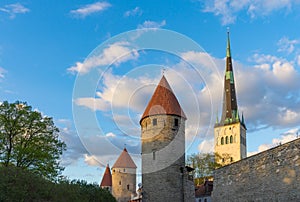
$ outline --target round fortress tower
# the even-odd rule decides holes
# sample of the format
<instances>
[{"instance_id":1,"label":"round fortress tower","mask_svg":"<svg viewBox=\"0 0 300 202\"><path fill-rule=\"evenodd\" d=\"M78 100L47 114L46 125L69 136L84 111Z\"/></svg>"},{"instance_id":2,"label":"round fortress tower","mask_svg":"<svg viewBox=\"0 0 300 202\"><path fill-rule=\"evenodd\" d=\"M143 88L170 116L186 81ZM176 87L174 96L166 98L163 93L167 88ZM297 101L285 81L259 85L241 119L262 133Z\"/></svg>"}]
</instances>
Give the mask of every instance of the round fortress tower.
<instances>
[{"instance_id":1,"label":"round fortress tower","mask_svg":"<svg viewBox=\"0 0 300 202\"><path fill-rule=\"evenodd\" d=\"M184 175L185 169L185 124L186 116L165 77L163 75L140 121L142 142L142 174L143 196L143 201L149 202L160 201L185 201L184 190L185 179Z\"/></svg>"},{"instance_id":2,"label":"round fortress tower","mask_svg":"<svg viewBox=\"0 0 300 202\"><path fill-rule=\"evenodd\" d=\"M112 195L116 198L118 202L127 202L131 199L131 195L136 192L136 170L137 166L136 165L128 153L126 148L124 148L124 149L117 160L116 161L112 168Z\"/></svg>"}]
</instances>

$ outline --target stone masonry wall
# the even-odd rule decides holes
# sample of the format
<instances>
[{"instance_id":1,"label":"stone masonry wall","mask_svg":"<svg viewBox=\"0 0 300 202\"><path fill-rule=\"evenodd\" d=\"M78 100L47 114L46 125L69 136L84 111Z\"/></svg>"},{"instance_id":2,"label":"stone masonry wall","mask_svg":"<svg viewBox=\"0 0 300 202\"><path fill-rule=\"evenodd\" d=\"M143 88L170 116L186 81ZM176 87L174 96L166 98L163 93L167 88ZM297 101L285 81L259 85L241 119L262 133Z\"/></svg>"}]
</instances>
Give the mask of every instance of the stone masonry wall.
<instances>
[{"instance_id":1,"label":"stone masonry wall","mask_svg":"<svg viewBox=\"0 0 300 202\"><path fill-rule=\"evenodd\" d=\"M212 195L213 202L225 201L224 202L228 201L232 202L236 201L240 202L247 201L300 201L300 138L293 141L260 153L216 170L214 174L214 189Z\"/></svg>"}]
</instances>

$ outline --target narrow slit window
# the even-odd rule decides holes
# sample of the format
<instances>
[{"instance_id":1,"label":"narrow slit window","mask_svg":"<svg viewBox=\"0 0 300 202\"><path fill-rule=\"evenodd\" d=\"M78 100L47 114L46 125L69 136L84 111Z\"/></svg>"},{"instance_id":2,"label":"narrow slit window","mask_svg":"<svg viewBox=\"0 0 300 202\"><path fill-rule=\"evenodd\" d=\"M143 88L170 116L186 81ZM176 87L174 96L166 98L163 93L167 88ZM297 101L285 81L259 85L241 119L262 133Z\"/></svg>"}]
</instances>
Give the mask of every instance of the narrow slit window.
<instances>
[{"instance_id":1,"label":"narrow slit window","mask_svg":"<svg viewBox=\"0 0 300 202\"><path fill-rule=\"evenodd\" d=\"M157 118L153 119L153 126L156 126L157 124L157 119L155 119Z\"/></svg>"},{"instance_id":2,"label":"narrow slit window","mask_svg":"<svg viewBox=\"0 0 300 202\"><path fill-rule=\"evenodd\" d=\"M155 151L153 151L153 160L155 160Z\"/></svg>"},{"instance_id":3,"label":"narrow slit window","mask_svg":"<svg viewBox=\"0 0 300 202\"><path fill-rule=\"evenodd\" d=\"M174 126L177 127L178 127L179 123L179 121L176 117L174 121Z\"/></svg>"}]
</instances>

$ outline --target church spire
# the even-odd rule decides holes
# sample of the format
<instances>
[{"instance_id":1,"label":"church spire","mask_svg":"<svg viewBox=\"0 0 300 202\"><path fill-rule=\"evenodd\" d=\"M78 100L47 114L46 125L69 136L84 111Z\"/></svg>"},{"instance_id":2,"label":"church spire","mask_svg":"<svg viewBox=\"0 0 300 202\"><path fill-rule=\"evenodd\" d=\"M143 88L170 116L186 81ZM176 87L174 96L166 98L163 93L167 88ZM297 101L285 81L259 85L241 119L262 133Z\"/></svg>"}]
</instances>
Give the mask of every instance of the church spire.
<instances>
[{"instance_id":1,"label":"church spire","mask_svg":"<svg viewBox=\"0 0 300 202\"><path fill-rule=\"evenodd\" d=\"M236 97L235 86L233 70L232 63L230 46L230 42L229 31L227 31L227 38L226 59L226 66L224 82L224 86L223 105L222 114L220 122L220 124L224 125L236 122L239 122L238 110Z\"/></svg>"},{"instance_id":2,"label":"church spire","mask_svg":"<svg viewBox=\"0 0 300 202\"><path fill-rule=\"evenodd\" d=\"M230 44L229 32L229 28L227 31L227 46L226 53L226 57L231 57Z\"/></svg>"}]
</instances>

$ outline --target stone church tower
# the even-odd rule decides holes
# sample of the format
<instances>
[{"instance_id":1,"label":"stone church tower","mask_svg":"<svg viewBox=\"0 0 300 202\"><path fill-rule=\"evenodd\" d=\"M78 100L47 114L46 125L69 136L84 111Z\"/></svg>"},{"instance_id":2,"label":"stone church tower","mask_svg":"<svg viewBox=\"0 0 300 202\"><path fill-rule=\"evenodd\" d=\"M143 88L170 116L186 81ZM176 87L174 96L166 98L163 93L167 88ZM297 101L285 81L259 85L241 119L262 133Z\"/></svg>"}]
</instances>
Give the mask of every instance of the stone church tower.
<instances>
[{"instance_id":1,"label":"stone church tower","mask_svg":"<svg viewBox=\"0 0 300 202\"><path fill-rule=\"evenodd\" d=\"M137 166L136 165L128 153L126 148L124 148L124 149L119 157L116 161L112 168L112 195L116 198L118 202L127 202L131 199L131 195L136 193L136 170Z\"/></svg>"},{"instance_id":2,"label":"stone church tower","mask_svg":"<svg viewBox=\"0 0 300 202\"><path fill-rule=\"evenodd\" d=\"M238 161L246 157L246 127L244 121L243 114L241 120L240 118L238 110L236 95L234 78L230 46L229 32L228 31L226 58L226 68L224 80L224 85L223 106L221 120L216 122L214 129L215 148L214 149L215 153L219 154L219 157L215 157L217 162L223 165L228 164L232 162Z\"/></svg>"},{"instance_id":3,"label":"stone church tower","mask_svg":"<svg viewBox=\"0 0 300 202\"><path fill-rule=\"evenodd\" d=\"M172 202L195 201L194 195L195 193L190 184L188 184L186 167L185 166L185 126L186 116L165 77L163 75L147 107L144 112L140 121L142 142L142 179L143 193L142 191L143 202L172 201Z\"/></svg>"}]
</instances>

